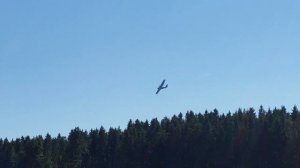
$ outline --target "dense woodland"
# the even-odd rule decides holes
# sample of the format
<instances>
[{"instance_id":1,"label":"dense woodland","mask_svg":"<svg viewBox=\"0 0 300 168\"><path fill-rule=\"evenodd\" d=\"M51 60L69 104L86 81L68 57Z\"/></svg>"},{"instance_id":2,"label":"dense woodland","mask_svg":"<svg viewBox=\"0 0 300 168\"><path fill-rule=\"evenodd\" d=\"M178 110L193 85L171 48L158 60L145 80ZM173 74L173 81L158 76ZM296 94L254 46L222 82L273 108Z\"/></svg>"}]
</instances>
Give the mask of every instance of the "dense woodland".
<instances>
[{"instance_id":1,"label":"dense woodland","mask_svg":"<svg viewBox=\"0 0 300 168\"><path fill-rule=\"evenodd\" d=\"M300 115L296 106L289 113L285 107L265 110L262 106L257 112L252 108L245 110L240 109L233 113L221 114L216 110L197 114L191 111L187 112L185 116L181 113L170 118L165 118L160 121L153 119L150 121L129 121L126 129L122 130L118 128L110 128L108 131L103 128L86 131L76 128L70 131L68 137L64 137L60 135L52 138L48 133L45 137L37 136L32 138L27 136L12 140L4 139L0 139L0 167L34 168L45 167L62 168L66 167L71 168L81 167L102 168L216 168L245 168L249 167L266 168L283 168L300 167Z\"/></svg>"}]
</instances>

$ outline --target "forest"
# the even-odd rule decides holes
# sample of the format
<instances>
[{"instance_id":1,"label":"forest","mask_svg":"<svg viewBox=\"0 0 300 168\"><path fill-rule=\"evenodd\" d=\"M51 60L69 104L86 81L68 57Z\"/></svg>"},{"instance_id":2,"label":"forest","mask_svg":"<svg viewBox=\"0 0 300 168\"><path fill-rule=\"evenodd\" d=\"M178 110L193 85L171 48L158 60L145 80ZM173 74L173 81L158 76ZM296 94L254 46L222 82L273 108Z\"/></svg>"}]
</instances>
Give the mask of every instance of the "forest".
<instances>
[{"instance_id":1,"label":"forest","mask_svg":"<svg viewBox=\"0 0 300 168\"><path fill-rule=\"evenodd\" d=\"M129 120L127 127L122 130L119 128L110 128L106 130L102 127L88 131L80 129L79 127L72 129L67 137L62 136L59 134L53 138L51 135L30 137L26 136L10 140L6 139L0 139L0 167L7 168L117 168L246 168L250 167L265 168L287 168L300 167L300 113L295 105L289 112L283 105L281 108L265 109L261 106L256 112L254 108L244 109L239 109L235 112L221 113L217 110L196 113L189 111L184 114L180 113L169 118L166 117L160 120L155 118L150 121Z\"/></svg>"}]
</instances>

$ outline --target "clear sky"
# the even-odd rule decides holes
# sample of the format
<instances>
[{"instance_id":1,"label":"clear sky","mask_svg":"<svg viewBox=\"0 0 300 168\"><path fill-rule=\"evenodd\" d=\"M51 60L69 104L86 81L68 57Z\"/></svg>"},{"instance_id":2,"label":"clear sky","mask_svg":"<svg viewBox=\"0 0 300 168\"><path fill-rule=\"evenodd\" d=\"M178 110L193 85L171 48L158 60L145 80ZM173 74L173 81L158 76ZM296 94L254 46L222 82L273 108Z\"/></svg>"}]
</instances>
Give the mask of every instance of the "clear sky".
<instances>
[{"instance_id":1,"label":"clear sky","mask_svg":"<svg viewBox=\"0 0 300 168\"><path fill-rule=\"evenodd\" d=\"M196 112L217 108L221 112L235 111L238 107L246 108L253 107L257 109L262 104L265 108L285 105L289 110L294 105L298 105L300 93L300 21L300 1L292 0L136 0L53 0L33 1L10 0L0 2L0 138L12 137L44 135L48 132L55 137L59 133L67 136L71 128L78 126L83 129L99 128L102 124L107 130L110 126L124 128L130 119L138 119L142 120L167 117L189 110ZM164 78L170 86L155 96L156 88Z\"/></svg>"}]
</instances>

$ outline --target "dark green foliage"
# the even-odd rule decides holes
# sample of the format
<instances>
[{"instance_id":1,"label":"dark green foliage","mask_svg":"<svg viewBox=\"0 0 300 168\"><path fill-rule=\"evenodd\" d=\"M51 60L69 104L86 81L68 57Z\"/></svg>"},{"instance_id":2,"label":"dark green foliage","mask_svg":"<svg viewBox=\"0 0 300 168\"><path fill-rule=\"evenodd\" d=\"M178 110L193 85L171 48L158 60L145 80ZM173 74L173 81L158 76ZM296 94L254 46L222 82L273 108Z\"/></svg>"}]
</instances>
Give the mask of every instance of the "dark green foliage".
<instances>
[{"instance_id":1,"label":"dark green foliage","mask_svg":"<svg viewBox=\"0 0 300 168\"><path fill-rule=\"evenodd\" d=\"M216 109L210 112L196 114L190 110L184 116L183 114L175 115L171 118L165 118L160 121L155 118L150 121L134 121L130 120L126 129L122 131L118 128L111 128L107 131L102 127L89 132L76 128L72 130L67 138L60 135L56 137L51 137L48 133L45 137L39 136L31 138L27 136L8 141L7 139L0 139L0 168L71 168L173 168L213 168L222 167L227 168L236 167L251 168L249 167L266 168L295 168L300 166L300 116L296 105L289 113L284 106L283 108L271 110L265 110L261 106L257 113L251 108L246 110L240 109L234 113L220 114Z\"/></svg>"},{"instance_id":2,"label":"dark green foliage","mask_svg":"<svg viewBox=\"0 0 300 168\"><path fill-rule=\"evenodd\" d=\"M66 167L74 168L78 168L82 166L83 165L85 165L88 160L87 159L89 153L88 148L88 136L87 132L85 132L79 129L80 128L74 128L76 129L72 130L71 131L68 138L68 143L66 151L66 159L65 157L66 162L66 164L65 162Z\"/></svg>"}]
</instances>

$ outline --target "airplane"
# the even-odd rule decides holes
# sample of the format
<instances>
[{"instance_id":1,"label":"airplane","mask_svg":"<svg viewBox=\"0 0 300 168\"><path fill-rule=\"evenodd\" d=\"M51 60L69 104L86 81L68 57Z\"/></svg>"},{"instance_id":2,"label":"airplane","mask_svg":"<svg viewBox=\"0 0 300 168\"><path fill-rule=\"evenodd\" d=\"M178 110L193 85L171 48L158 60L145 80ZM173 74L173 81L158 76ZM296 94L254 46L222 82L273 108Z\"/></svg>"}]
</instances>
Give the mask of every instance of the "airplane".
<instances>
[{"instance_id":1,"label":"airplane","mask_svg":"<svg viewBox=\"0 0 300 168\"><path fill-rule=\"evenodd\" d=\"M161 91L160 90L164 89L168 87L168 83L165 87L164 85L165 81L165 79L164 79L157 89L156 95L157 94Z\"/></svg>"}]
</instances>

